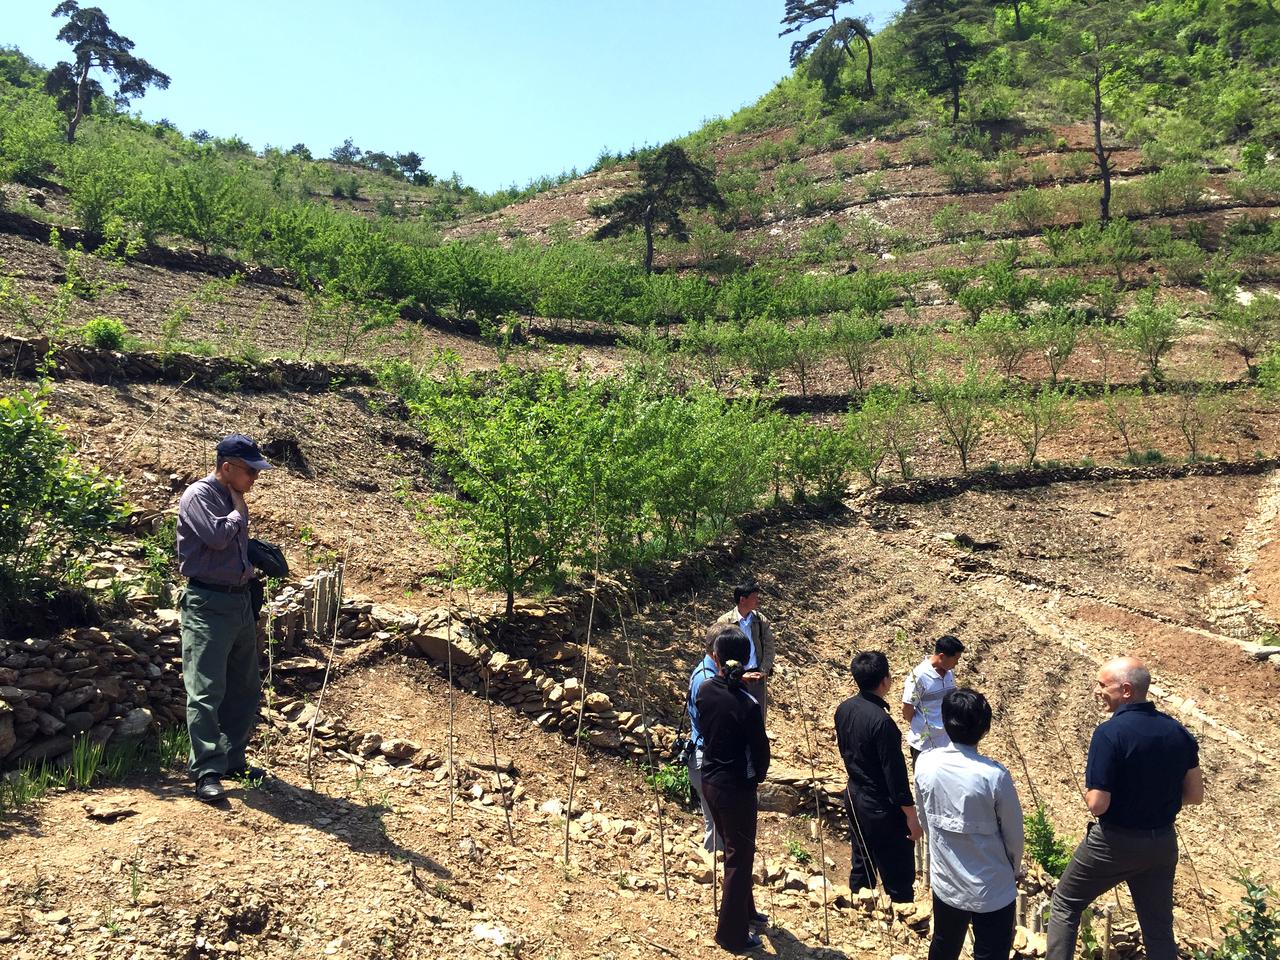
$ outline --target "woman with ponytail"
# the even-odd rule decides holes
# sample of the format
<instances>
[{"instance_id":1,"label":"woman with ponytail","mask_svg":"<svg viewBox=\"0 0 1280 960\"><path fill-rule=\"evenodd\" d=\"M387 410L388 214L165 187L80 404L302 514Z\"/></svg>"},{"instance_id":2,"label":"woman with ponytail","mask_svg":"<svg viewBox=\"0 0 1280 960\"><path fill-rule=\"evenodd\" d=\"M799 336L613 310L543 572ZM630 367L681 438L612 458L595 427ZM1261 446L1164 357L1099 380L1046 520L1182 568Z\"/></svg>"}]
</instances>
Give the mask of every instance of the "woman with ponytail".
<instances>
[{"instance_id":1,"label":"woman with ponytail","mask_svg":"<svg viewBox=\"0 0 1280 960\"><path fill-rule=\"evenodd\" d=\"M752 891L752 865L754 860L757 822L756 786L764 780L771 759L761 708L744 686L743 673L751 650L750 641L737 625L726 625L714 635L712 656L719 673L699 686L696 701L699 729L703 737L702 790L726 852L723 892L715 939L722 948L738 954L762 946L760 938L751 931L751 926L767 924L767 917L755 909Z\"/></svg>"}]
</instances>

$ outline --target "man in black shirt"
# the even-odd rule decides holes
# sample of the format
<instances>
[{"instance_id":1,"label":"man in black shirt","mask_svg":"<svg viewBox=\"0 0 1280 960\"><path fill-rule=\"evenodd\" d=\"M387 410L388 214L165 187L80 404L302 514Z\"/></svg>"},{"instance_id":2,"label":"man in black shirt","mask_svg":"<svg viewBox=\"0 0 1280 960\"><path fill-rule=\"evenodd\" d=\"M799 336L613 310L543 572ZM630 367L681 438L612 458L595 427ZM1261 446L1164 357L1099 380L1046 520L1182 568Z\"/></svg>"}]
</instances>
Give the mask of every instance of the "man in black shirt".
<instances>
[{"instance_id":1,"label":"man in black shirt","mask_svg":"<svg viewBox=\"0 0 1280 960\"><path fill-rule=\"evenodd\" d=\"M1074 956L1081 915L1091 902L1120 883L1127 882L1135 906L1148 960L1176 960L1177 950L1173 934L1172 895L1178 852L1174 821L1183 803L1199 804L1205 795L1196 741L1182 725L1147 702L1150 674L1140 660L1127 657L1107 662L1099 671L1095 696L1111 717L1095 729L1090 745L1085 773L1086 803L1098 822L1091 825L1053 893L1047 941L1047 960L1070 960Z\"/></svg>"},{"instance_id":2,"label":"man in black shirt","mask_svg":"<svg viewBox=\"0 0 1280 960\"><path fill-rule=\"evenodd\" d=\"M837 743L849 777L845 805L850 819L852 851L850 889L875 888L877 870L889 897L896 902L914 901L914 842L922 836L902 749L902 734L890 717L886 700L891 684L888 660L882 652L862 652L852 660L852 671L860 693L840 703L835 716Z\"/></svg>"},{"instance_id":3,"label":"man in black shirt","mask_svg":"<svg viewBox=\"0 0 1280 960\"><path fill-rule=\"evenodd\" d=\"M761 940L749 930L752 924L767 923L767 917L755 909L752 891L752 865L754 860L757 823L756 786L764 780L770 761L770 750L759 703L744 688L743 675L751 644L738 625L723 625L713 640L713 656L718 672L699 686L695 702L702 741L702 790L725 851L724 885L715 939L720 946L734 953L761 947Z\"/></svg>"}]
</instances>

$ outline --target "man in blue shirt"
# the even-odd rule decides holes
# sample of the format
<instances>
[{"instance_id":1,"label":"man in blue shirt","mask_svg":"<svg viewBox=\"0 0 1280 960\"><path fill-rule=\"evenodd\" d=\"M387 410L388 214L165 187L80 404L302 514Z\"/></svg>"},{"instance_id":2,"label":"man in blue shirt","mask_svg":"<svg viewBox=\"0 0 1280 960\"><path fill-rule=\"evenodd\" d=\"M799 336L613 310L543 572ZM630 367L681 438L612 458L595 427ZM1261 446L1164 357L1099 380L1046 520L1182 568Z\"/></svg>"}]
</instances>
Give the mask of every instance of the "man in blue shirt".
<instances>
[{"instance_id":1,"label":"man in blue shirt","mask_svg":"<svg viewBox=\"0 0 1280 960\"><path fill-rule=\"evenodd\" d=\"M1178 853L1174 821L1182 805L1203 802L1204 790L1196 741L1180 723L1155 709L1147 699L1151 676L1140 660L1128 656L1107 662L1099 671L1095 696L1111 717L1096 728L1091 741L1085 773L1086 803L1098 822L1091 825L1053 893L1045 960L1073 960L1082 912L1097 898L1124 881L1130 890L1149 960L1176 960L1177 950L1173 934L1172 897Z\"/></svg>"},{"instance_id":2,"label":"man in blue shirt","mask_svg":"<svg viewBox=\"0 0 1280 960\"><path fill-rule=\"evenodd\" d=\"M698 797L704 821L704 849L711 851L723 850L723 846L716 831L711 812L703 793L701 771L703 756L703 735L698 726L697 695L702 683L716 676L719 671L712 655L715 632L720 628L714 627L708 632L706 654L691 674L687 704L690 723L690 737L693 748L687 759L690 784Z\"/></svg>"},{"instance_id":3,"label":"man in blue shirt","mask_svg":"<svg viewBox=\"0 0 1280 960\"><path fill-rule=\"evenodd\" d=\"M215 472L189 486L180 499L177 526L177 549L180 573L189 579L180 601L183 677L187 695L187 723L191 743L190 764L197 800L214 804L225 796L221 780L224 775L260 778L264 772L247 765L246 747L258 713L260 686L256 625L249 584L253 570L248 558L249 514L245 499L262 470L271 469L254 440L234 433L217 445Z\"/></svg>"}]
</instances>

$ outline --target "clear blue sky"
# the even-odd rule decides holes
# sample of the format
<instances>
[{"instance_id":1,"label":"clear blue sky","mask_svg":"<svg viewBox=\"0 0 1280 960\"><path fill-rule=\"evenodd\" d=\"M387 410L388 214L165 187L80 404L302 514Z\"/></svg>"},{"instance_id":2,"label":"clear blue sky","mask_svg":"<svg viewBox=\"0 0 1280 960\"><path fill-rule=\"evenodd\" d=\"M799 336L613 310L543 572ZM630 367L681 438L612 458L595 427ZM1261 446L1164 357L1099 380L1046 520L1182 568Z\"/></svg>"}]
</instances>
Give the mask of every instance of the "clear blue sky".
<instances>
[{"instance_id":1,"label":"clear blue sky","mask_svg":"<svg viewBox=\"0 0 1280 960\"><path fill-rule=\"evenodd\" d=\"M320 157L349 135L360 148L420 152L431 171L444 176L456 170L467 183L487 191L572 167L586 168L605 145L616 150L669 140L755 100L788 71L789 38L777 38L784 0L494 0L487 4L432 0L98 0L115 30L136 41L136 53L173 78L169 91L150 91L132 106L150 121L166 117L187 133L202 128L222 137L237 133L256 147L304 142ZM67 57L70 48L53 40L61 21L49 17L57 0L1 0L0 44L17 46L45 67ZM901 5L900 0L866 0L854 7L878 29Z\"/></svg>"}]
</instances>

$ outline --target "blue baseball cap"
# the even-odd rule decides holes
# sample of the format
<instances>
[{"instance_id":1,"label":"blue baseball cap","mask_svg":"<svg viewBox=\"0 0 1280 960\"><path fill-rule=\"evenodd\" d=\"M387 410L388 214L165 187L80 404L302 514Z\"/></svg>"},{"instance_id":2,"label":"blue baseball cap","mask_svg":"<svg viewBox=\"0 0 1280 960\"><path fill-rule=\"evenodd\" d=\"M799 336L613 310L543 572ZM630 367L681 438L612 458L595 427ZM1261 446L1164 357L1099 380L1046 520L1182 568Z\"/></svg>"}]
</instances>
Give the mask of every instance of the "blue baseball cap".
<instances>
[{"instance_id":1,"label":"blue baseball cap","mask_svg":"<svg viewBox=\"0 0 1280 960\"><path fill-rule=\"evenodd\" d=\"M250 467L261 471L273 469L272 465L265 460L259 447L251 438L241 434L233 434L226 437L217 445L216 454L218 462L228 459L234 459L242 461Z\"/></svg>"}]
</instances>

